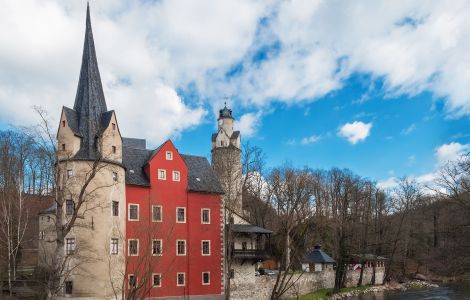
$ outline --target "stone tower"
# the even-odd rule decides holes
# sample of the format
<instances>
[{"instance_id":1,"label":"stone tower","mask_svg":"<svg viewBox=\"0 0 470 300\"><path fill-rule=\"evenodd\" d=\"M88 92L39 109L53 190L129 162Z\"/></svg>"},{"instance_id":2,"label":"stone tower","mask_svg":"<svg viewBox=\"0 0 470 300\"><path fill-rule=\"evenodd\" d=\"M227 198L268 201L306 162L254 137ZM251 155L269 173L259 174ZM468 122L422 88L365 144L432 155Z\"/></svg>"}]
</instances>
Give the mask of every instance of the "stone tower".
<instances>
[{"instance_id":1,"label":"stone tower","mask_svg":"<svg viewBox=\"0 0 470 300\"><path fill-rule=\"evenodd\" d=\"M65 201L62 214L64 223L69 222L73 215L73 211L78 210L75 225L65 238L64 254L68 259L67 268L70 274L65 280L63 294L68 297L94 299L114 299L114 295L120 295L125 269L125 251L124 244L126 218L125 191L125 170L122 164L122 140L115 112L107 110L95 50L91 24L89 7L87 5L85 36L81 68L77 91L73 109L63 106L57 137L59 154L60 186ZM82 206L77 207L80 191L88 182L83 198L86 200Z\"/></svg>"},{"instance_id":2,"label":"stone tower","mask_svg":"<svg viewBox=\"0 0 470 300\"><path fill-rule=\"evenodd\" d=\"M218 123L218 132L212 135L212 165L225 191L224 200L226 207L241 215L242 213L242 174L241 155L240 132L233 129L234 121L232 114L232 110L225 105L219 112Z\"/></svg>"}]
</instances>

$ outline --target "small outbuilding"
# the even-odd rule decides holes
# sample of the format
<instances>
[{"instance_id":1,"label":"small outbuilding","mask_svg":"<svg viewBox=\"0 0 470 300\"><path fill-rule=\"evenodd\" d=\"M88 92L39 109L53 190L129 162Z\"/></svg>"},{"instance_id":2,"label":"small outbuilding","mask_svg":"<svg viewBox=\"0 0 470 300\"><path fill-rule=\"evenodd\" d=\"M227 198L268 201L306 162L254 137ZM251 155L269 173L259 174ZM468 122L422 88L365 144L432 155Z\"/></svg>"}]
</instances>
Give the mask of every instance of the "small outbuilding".
<instances>
[{"instance_id":1,"label":"small outbuilding","mask_svg":"<svg viewBox=\"0 0 470 300\"><path fill-rule=\"evenodd\" d=\"M321 244L316 244L313 249L308 250L304 257L302 261L302 270L305 272L320 272L326 270L332 270L335 263L334 259L332 258L321 249Z\"/></svg>"},{"instance_id":2,"label":"small outbuilding","mask_svg":"<svg viewBox=\"0 0 470 300\"><path fill-rule=\"evenodd\" d=\"M351 254L350 257L350 261L348 267L349 270L360 270L364 265L364 268L374 268L372 267L380 268L384 268L387 258L373 254L365 253L367 254Z\"/></svg>"}]
</instances>

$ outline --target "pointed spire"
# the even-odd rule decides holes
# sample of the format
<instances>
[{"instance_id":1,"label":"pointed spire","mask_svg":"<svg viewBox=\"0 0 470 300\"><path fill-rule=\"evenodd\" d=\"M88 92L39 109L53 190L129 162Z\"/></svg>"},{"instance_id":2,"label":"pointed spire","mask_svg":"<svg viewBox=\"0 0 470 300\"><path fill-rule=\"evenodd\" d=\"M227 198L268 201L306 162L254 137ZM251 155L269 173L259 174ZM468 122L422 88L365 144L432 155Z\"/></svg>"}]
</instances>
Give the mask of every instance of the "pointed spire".
<instances>
[{"instance_id":1,"label":"pointed spire","mask_svg":"<svg viewBox=\"0 0 470 300\"><path fill-rule=\"evenodd\" d=\"M80 156L88 158L93 158L96 151L95 141L100 129L101 114L107 111L96 55L90 17L90 9L87 1L86 26L84 44L80 74L74 106L74 109L78 116L79 129L82 135L82 140L80 152Z\"/></svg>"}]
</instances>

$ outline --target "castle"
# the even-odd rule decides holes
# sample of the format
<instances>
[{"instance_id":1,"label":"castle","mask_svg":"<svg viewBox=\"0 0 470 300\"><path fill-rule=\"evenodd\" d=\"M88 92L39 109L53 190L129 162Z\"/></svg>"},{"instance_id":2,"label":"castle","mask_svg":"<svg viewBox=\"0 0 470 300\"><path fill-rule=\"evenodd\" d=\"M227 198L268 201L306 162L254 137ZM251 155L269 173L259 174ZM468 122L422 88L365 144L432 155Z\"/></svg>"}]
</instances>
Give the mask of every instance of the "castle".
<instances>
[{"instance_id":1,"label":"castle","mask_svg":"<svg viewBox=\"0 0 470 300\"><path fill-rule=\"evenodd\" d=\"M40 242L39 265L46 268L56 259L64 261L59 277L59 298L100 299L167 299L224 299L228 281L245 280L255 276L254 263L266 255L260 251L257 236L272 232L249 224L243 217L241 190L242 173L241 160L240 131L234 131L232 111L225 106L219 113L218 130L212 137L212 166L205 157L181 154L170 139L155 149L147 149L146 139L122 137L116 112L107 108L100 76L92 31L89 6L87 5L85 39L79 81L73 109L63 106L57 135L58 151L58 195L62 200L39 215ZM71 228L62 236L57 236L56 224ZM227 265L227 256L233 257L233 263Z\"/></svg>"}]
</instances>

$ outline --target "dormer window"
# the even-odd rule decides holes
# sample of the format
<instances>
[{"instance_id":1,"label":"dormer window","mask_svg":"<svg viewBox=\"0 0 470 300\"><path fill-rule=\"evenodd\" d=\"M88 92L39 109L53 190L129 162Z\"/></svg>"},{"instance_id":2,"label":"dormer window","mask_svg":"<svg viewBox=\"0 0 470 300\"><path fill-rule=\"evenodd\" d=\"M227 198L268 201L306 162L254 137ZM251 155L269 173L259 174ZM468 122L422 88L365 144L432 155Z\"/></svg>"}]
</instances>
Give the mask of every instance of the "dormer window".
<instances>
[{"instance_id":1,"label":"dormer window","mask_svg":"<svg viewBox=\"0 0 470 300\"><path fill-rule=\"evenodd\" d=\"M66 123L66 121L64 119L62 122L62 127L65 127Z\"/></svg>"},{"instance_id":2,"label":"dormer window","mask_svg":"<svg viewBox=\"0 0 470 300\"><path fill-rule=\"evenodd\" d=\"M173 160L173 153L170 151L166 151L166 160Z\"/></svg>"},{"instance_id":3,"label":"dormer window","mask_svg":"<svg viewBox=\"0 0 470 300\"><path fill-rule=\"evenodd\" d=\"M112 130L116 130L116 124L114 123L112 123Z\"/></svg>"},{"instance_id":4,"label":"dormer window","mask_svg":"<svg viewBox=\"0 0 470 300\"><path fill-rule=\"evenodd\" d=\"M116 154L116 146L112 146L112 153L115 154Z\"/></svg>"},{"instance_id":5,"label":"dormer window","mask_svg":"<svg viewBox=\"0 0 470 300\"><path fill-rule=\"evenodd\" d=\"M65 151L66 149L66 144L62 144L62 151Z\"/></svg>"}]
</instances>

